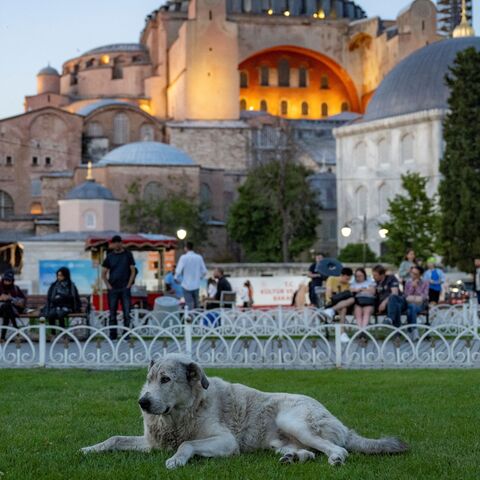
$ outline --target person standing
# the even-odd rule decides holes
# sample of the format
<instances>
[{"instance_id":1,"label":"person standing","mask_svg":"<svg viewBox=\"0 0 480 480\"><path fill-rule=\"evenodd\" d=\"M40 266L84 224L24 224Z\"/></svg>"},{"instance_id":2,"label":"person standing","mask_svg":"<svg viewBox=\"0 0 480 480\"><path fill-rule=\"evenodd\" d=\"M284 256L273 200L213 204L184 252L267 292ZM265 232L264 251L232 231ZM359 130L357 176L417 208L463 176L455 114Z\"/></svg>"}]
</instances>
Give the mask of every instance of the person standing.
<instances>
[{"instance_id":1,"label":"person standing","mask_svg":"<svg viewBox=\"0 0 480 480\"><path fill-rule=\"evenodd\" d=\"M315 262L310 265L309 270L307 274L310 279L309 288L309 295L310 303L316 307L320 309L320 290L323 284L326 279L320 272L320 262L324 259L324 255L321 253L317 253L315 257Z\"/></svg>"},{"instance_id":2,"label":"person standing","mask_svg":"<svg viewBox=\"0 0 480 480\"><path fill-rule=\"evenodd\" d=\"M477 301L480 305L480 258L475 258L474 261L475 272L474 273L474 286L477 297Z\"/></svg>"},{"instance_id":3,"label":"person standing","mask_svg":"<svg viewBox=\"0 0 480 480\"><path fill-rule=\"evenodd\" d=\"M415 251L412 249L408 249L404 258L399 267L398 276L399 276L403 286L405 286L406 282L410 279L410 274L411 268L417 264L415 255Z\"/></svg>"},{"instance_id":4,"label":"person standing","mask_svg":"<svg viewBox=\"0 0 480 480\"><path fill-rule=\"evenodd\" d=\"M0 316L3 320L3 326L8 326L11 321L14 328L18 328L16 321L17 315L23 312L25 308L26 300L25 294L23 292L18 286L14 284L14 272L10 270L4 273L0 282ZM5 341L7 330L3 328L1 331L0 342L2 343Z\"/></svg>"},{"instance_id":5,"label":"person standing","mask_svg":"<svg viewBox=\"0 0 480 480\"><path fill-rule=\"evenodd\" d=\"M215 303L222 308L225 306L221 303L222 301L222 292L232 292L232 287L230 283L227 279L222 268L218 267L214 269L214 277L217 281L217 288L215 296ZM227 308L231 308L234 306L231 304L227 304Z\"/></svg>"},{"instance_id":6,"label":"person standing","mask_svg":"<svg viewBox=\"0 0 480 480\"><path fill-rule=\"evenodd\" d=\"M424 273L424 278L429 284L429 302L432 304L438 304L440 296L442 290L442 286L445 281L445 276L444 272L435 265L436 261L434 257L427 258L427 266L428 270Z\"/></svg>"},{"instance_id":7,"label":"person standing","mask_svg":"<svg viewBox=\"0 0 480 480\"><path fill-rule=\"evenodd\" d=\"M181 277L181 284L186 305L190 310L199 308L200 304L199 295L199 289L202 280L208 273L202 256L194 251L194 246L192 242L187 242L185 248L185 252L180 258L177 265L175 273L175 277L179 282Z\"/></svg>"},{"instance_id":8,"label":"person standing","mask_svg":"<svg viewBox=\"0 0 480 480\"><path fill-rule=\"evenodd\" d=\"M254 302L253 299L253 288L250 281L246 280L243 285L241 292L241 301L243 308L252 308Z\"/></svg>"},{"instance_id":9,"label":"person standing","mask_svg":"<svg viewBox=\"0 0 480 480\"><path fill-rule=\"evenodd\" d=\"M121 301L124 318L124 326L129 328L130 324L131 293L130 289L134 282L136 274L135 262L132 253L124 248L122 239L119 235L115 235L111 241L111 251L107 256L102 265L102 278L108 290L109 318L109 326L117 326L117 311L119 302ZM113 327L110 331L110 336L111 340L116 340L117 336L117 329Z\"/></svg>"},{"instance_id":10,"label":"person standing","mask_svg":"<svg viewBox=\"0 0 480 480\"><path fill-rule=\"evenodd\" d=\"M47 319L50 325L55 325L58 319L60 327L65 328L65 320L69 313L76 312L80 312L81 304L79 294L75 285L71 280L70 270L66 267L62 267L56 271L56 281L50 285L47 295L47 302L45 310Z\"/></svg>"}]
</instances>

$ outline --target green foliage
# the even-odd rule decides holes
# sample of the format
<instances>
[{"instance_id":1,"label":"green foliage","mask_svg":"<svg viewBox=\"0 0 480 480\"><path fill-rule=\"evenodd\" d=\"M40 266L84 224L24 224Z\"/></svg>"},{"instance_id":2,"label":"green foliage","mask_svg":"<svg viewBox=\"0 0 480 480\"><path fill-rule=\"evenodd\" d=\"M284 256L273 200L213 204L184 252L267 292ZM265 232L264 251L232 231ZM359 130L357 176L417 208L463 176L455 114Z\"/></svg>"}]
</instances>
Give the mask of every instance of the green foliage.
<instances>
[{"instance_id":1,"label":"green foliage","mask_svg":"<svg viewBox=\"0 0 480 480\"><path fill-rule=\"evenodd\" d=\"M121 213L123 226L126 231L141 232L152 232L175 236L178 228L183 227L188 233L187 239L198 245L204 243L207 237L207 226L203 216L204 206L196 204L195 200L183 194L169 194L167 198L146 198L142 196L139 182L135 179L128 187L129 198L123 204Z\"/></svg>"},{"instance_id":2,"label":"green foliage","mask_svg":"<svg viewBox=\"0 0 480 480\"><path fill-rule=\"evenodd\" d=\"M363 262L363 257L364 245L360 243L352 243L344 247L340 252L338 256L338 260L342 262L351 263L359 263ZM365 261L368 263L374 263L378 261L378 258L368 245L366 245L366 257Z\"/></svg>"},{"instance_id":3,"label":"green foliage","mask_svg":"<svg viewBox=\"0 0 480 480\"><path fill-rule=\"evenodd\" d=\"M401 177L404 194L397 194L389 203L388 213L391 220L381 225L388 230L386 245L387 253L385 259L393 263L400 263L408 248L413 248L418 257L426 258L435 252L438 244L439 216L435 199L429 198L427 194L427 179L418 173L409 172Z\"/></svg>"},{"instance_id":4,"label":"green foliage","mask_svg":"<svg viewBox=\"0 0 480 480\"><path fill-rule=\"evenodd\" d=\"M345 465L337 469L329 465L324 455L319 453L314 460L302 464L286 465L279 462L280 456L271 451L258 451L225 458L194 458L184 467L171 471L165 469L165 461L173 452L155 450L149 453L122 451L84 455L79 452L80 448L102 441L114 435L142 435L143 427L137 401L140 388L145 379L146 368L110 371L74 369L6 369L1 370L0 395L1 401L0 418L0 478L7 480L121 480L144 479L193 480L273 480L309 479L336 480L344 479L397 480L478 479L479 446L478 442L480 369L343 370L333 369L308 370L210 369L206 375L219 376L228 381L242 383L263 391L297 393L311 396L323 404L348 427L367 437L376 438L383 434L399 436L413 447L406 455L376 455L350 454Z\"/></svg>"},{"instance_id":5,"label":"green foliage","mask_svg":"<svg viewBox=\"0 0 480 480\"><path fill-rule=\"evenodd\" d=\"M315 240L319 207L315 195L308 182L309 171L303 166L295 163L287 158L280 158L259 166L251 170L244 184L240 187L238 200L231 206L227 227L229 235L243 246L249 260L261 262L266 261L289 261L311 246Z\"/></svg>"},{"instance_id":6,"label":"green foliage","mask_svg":"<svg viewBox=\"0 0 480 480\"><path fill-rule=\"evenodd\" d=\"M441 215L441 238L442 250L446 263L466 271L472 271L474 258L480 257L480 99L480 53L472 47L458 54L455 62L446 78L446 82L450 89L449 112L444 122L444 137L446 144L444 156L440 164L440 171L443 177L439 187Z\"/></svg>"}]
</instances>

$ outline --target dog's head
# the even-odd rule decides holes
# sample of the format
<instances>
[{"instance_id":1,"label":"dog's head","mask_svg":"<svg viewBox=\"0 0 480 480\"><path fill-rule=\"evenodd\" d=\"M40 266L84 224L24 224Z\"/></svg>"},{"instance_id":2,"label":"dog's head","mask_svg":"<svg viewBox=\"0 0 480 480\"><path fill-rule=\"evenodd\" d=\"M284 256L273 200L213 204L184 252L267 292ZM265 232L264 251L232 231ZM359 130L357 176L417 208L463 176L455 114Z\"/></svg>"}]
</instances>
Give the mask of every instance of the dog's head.
<instances>
[{"instance_id":1,"label":"dog's head","mask_svg":"<svg viewBox=\"0 0 480 480\"><path fill-rule=\"evenodd\" d=\"M147 380L142 389L139 400L139 405L144 412L154 415L168 415L174 408L183 409L192 407L201 390L208 388L209 382L202 368L188 357L183 355L171 354L156 362L152 361L148 369Z\"/></svg>"}]
</instances>

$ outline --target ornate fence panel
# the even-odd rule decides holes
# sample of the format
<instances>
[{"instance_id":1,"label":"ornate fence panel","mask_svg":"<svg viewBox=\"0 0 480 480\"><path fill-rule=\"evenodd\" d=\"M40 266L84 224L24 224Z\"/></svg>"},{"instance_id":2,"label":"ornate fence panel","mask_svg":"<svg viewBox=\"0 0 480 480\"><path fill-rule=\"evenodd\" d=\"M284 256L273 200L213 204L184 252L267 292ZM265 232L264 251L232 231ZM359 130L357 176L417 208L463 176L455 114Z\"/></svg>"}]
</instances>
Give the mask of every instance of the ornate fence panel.
<instances>
[{"instance_id":1,"label":"ornate fence panel","mask_svg":"<svg viewBox=\"0 0 480 480\"><path fill-rule=\"evenodd\" d=\"M306 308L299 310L280 308L265 310L243 310L229 309L206 311L153 312L142 310L133 311L130 328L126 328L121 320L117 327L107 326L107 312L98 312L90 320L89 325L75 324L66 329L41 323L37 325L28 325L18 329L0 326L0 331L5 330L7 339L0 345L0 367L31 367L35 366L60 367L114 368L146 365L149 361L173 352L185 353L206 366L238 366L262 368L391 368L480 367L480 343L476 303L467 306L435 307L430 311L430 324L405 325L398 329L379 323L370 325L363 330L351 323L344 326L350 338L345 344L341 342L341 325L328 323L320 310ZM412 328L417 328L419 340L413 339ZM110 339L115 330L118 335L116 340Z\"/></svg>"}]
</instances>

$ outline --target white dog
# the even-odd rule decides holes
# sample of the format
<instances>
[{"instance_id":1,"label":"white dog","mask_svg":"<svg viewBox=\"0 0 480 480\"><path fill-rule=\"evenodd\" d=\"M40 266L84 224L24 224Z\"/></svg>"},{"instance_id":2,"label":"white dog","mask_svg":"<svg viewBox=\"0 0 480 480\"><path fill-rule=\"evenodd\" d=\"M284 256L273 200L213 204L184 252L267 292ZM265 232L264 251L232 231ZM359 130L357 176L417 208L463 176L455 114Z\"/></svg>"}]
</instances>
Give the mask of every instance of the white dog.
<instances>
[{"instance_id":1,"label":"white dog","mask_svg":"<svg viewBox=\"0 0 480 480\"><path fill-rule=\"evenodd\" d=\"M396 438L366 439L346 427L317 401L307 396L281 393L265 393L240 384L231 384L219 378L208 379L200 366L184 355L169 355L160 361L151 363L139 400L144 422L144 435L139 437L114 436L101 443L81 449L84 453L117 450L149 451L153 449L165 449L176 453L166 461L166 468L173 469L184 465L195 455L206 457L223 457L258 449L272 449L281 455L280 461L285 463L302 462L315 457L314 451L325 453L331 465L343 464L349 451L368 453L400 453L407 450L407 445Z\"/></svg>"}]
</instances>

